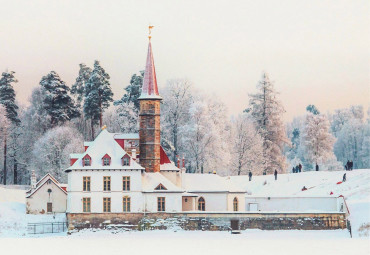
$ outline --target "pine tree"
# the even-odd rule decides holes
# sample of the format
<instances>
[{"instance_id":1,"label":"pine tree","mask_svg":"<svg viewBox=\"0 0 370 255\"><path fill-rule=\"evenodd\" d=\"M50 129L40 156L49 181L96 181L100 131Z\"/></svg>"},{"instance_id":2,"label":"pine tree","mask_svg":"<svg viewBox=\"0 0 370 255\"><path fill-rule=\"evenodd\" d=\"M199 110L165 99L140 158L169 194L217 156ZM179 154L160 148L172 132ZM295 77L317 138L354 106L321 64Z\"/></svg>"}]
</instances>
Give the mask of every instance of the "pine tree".
<instances>
[{"instance_id":1,"label":"pine tree","mask_svg":"<svg viewBox=\"0 0 370 255\"><path fill-rule=\"evenodd\" d=\"M140 71L140 75L134 74L133 74L131 78L130 83L125 89L126 92L121 99L114 102L115 105L118 105L123 104L121 105L127 104L131 102L133 103L137 111L139 111L139 107L140 107L138 98L140 97L141 92L143 83L144 75L144 71Z\"/></svg>"},{"instance_id":2,"label":"pine tree","mask_svg":"<svg viewBox=\"0 0 370 255\"><path fill-rule=\"evenodd\" d=\"M20 121L18 117L18 107L15 101L15 92L12 83L18 82L17 81L14 76L14 72L13 71L9 72L3 72L0 81L0 104L4 106L6 112L5 117L16 127L20 125ZM8 127L4 127L3 133L4 135L4 147L3 182L5 186L7 179L7 138L8 134L7 131Z\"/></svg>"},{"instance_id":3,"label":"pine tree","mask_svg":"<svg viewBox=\"0 0 370 255\"><path fill-rule=\"evenodd\" d=\"M312 113L312 114L316 115L320 114L319 110L317 109L315 105L308 105L306 108L307 111Z\"/></svg>"},{"instance_id":4,"label":"pine tree","mask_svg":"<svg viewBox=\"0 0 370 255\"><path fill-rule=\"evenodd\" d=\"M76 101L76 105L79 109L83 107L83 103L85 95L85 90L86 84L91 76L91 72L92 72L91 68L87 66L83 63L81 63L78 77L76 78L76 82L72 85L71 92L71 94L75 96Z\"/></svg>"},{"instance_id":5,"label":"pine tree","mask_svg":"<svg viewBox=\"0 0 370 255\"><path fill-rule=\"evenodd\" d=\"M44 93L44 106L47 113L50 117L51 125L53 127L59 124L63 124L63 123L72 119L79 116L79 113L77 109L73 100L68 93L70 89L54 70L47 75L41 78L40 84L42 87L42 93Z\"/></svg>"},{"instance_id":6,"label":"pine tree","mask_svg":"<svg viewBox=\"0 0 370 255\"><path fill-rule=\"evenodd\" d=\"M93 70L87 83L86 82L85 91L84 111L86 118L91 120L92 135L92 139L94 139L94 126L99 120L100 127L102 127L102 117L104 109L108 108L110 104L113 100L113 93L111 89L109 81L110 77L100 65L99 61L95 61Z\"/></svg>"},{"instance_id":7,"label":"pine tree","mask_svg":"<svg viewBox=\"0 0 370 255\"><path fill-rule=\"evenodd\" d=\"M0 104L4 105L4 106L6 110L6 116L12 123L13 124L18 125L20 124L20 120L19 120L17 111L18 107L15 101L15 92L12 83L18 82L17 81L14 76L14 72L3 72L0 81Z\"/></svg>"},{"instance_id":8,"label":"pine tree","mask_svg":"<svg viewBox=\"0 0 370 255\"><path fill-rule=\"evenodd\" d=\"M263 140L263 146L265 162L265 173L273 173L275 169L279 169L280 171L284 171L286 166L285 157L283 154L283 147L288 141L283 123L282 116L285 111L281 103L277 98L278 94L275 90L273 84L266 73L263 73L262 77L257 86L259 93L250 95L249 107L244 112L250 112L255 121L257 129L259 132Z\"/></svg>"}]
</instances>

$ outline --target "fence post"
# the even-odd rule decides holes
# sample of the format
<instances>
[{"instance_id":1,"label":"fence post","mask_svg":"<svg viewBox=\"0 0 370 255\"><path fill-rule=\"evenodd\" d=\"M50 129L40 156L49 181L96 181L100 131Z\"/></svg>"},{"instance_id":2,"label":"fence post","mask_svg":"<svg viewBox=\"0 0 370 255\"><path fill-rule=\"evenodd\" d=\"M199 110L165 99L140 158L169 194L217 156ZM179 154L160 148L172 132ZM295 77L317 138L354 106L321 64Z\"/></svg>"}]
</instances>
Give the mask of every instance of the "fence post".
<instances>
[{"instance_id":1,"label":"fence post","mask_svg":"<svg viewBox=\"0 0 370 255\"><path fill-rule=\"evenodd\" d=\"M34 234L36 234L36 224L34 224Z\"/></svg>"},{"instance_id":2,"label":"fence post","mask_svg":"<svg viewBox=\"0 0 370 255\"><path fill-rule=\"evenodd\" d=\"M52 233L54 233L53 230L53 223L51 223L52 225Z\"/></svg>"}]
</instances>

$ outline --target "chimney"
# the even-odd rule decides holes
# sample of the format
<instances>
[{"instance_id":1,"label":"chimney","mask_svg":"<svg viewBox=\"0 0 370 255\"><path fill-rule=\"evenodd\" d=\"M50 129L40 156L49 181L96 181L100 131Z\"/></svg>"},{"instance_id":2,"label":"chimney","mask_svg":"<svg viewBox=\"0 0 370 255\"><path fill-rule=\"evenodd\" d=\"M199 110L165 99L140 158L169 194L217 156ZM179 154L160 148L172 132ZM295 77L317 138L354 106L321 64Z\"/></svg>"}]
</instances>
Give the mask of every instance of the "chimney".
<instances>
[{"instance_id":1,"label":"chimney","mask_svg":"<svg viewBox=\"0 0 370 255\"><path fill-rule=\"evenodd\" d=\"M136 154L136 150L134 147L131 151L131 155L132 159L136 161L137 155Z\"/></svg>"},{"instance_id":2,"label":"chimney","mask_svg":"<svg viewBox=\"0 0 370 255\"><path fill-rule=\"evenodd\" d=\"M182 173L186 173L185 163L185 159L183 155L182 162L182 166L181 171Z\"/></svg>"},{"instance_id":3,"label":"chimney","mask_svg":"<svg viewBox=\"0 0 370 255\"><path fill-rule=\"evenodd\" d=\"M36 187L36 175L34 170L32 170L31 173L31 188L33 191Z\"/></svg>"},{"instance_id":4,"label":"chimney","mask_svg":"<svg viewBox=\"0 0 370 255\"><path fill-rule=\"evenodd\" d=\"M180 168L180 159L178 155L177 158L177 167Z\"/></svg>"}]
</instances>

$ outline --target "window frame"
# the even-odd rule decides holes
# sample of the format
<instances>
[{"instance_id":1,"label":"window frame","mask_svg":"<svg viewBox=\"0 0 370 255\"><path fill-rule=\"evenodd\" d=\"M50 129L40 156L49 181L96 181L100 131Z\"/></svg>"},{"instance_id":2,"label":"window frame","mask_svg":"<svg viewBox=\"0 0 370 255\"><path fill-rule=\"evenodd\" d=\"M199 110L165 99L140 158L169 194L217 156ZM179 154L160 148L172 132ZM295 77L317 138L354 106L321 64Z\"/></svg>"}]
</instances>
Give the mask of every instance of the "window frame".
<instances>
[{"instance_id":1,"label":"window frame","mask_svg":"<svg viewBox=\"0 0 370 255\"><path fill-rule=\"evenodd\" d=\"M86 213L90 213L91 211L91 197L83 197L83 212Z\"/></svg>"},{"instance_id":2,"label":"window frame","mask_svg":"<svg viewBox=\"0 0 370 255\"><path fill-rule=\"evenodd\" d=\"M111 212L111 197L103 197L103 212Z\"/></svg>"},{"instance_id":3,"label":"window frame","mask_svg":"<svg viewBox=\"0 0 370 255\"><path fill-rule=\"evenodd\" d=\"M110 192L111 190L111 176L103 176L103 191L106 192Z\"/></svg>"},{"instance_id":4,"label":"window frame","mask_svg":"<svg viewBox=\"0 0 370 255\"><path fill-rule=\"evenodd\" d=\"M239 206L238 202L239 202L237 197L234 197L233 202L233 211L235 212L239 211Z\"/></svg>"},{"instance_id":5,"label":"window frame","mask_svg":"<svg viewBox=\"0 0 370 255\"><path fill-rule=\"evenodd\" d=\"M122 210L124 211L122 212L131 212L131 197L127 196L124 196L122 202L123 206Z\"/></svg>"},{"instance_id":6,"label":"window frame","mask_svg":"<svg viewBox=\"0 0 370 255\"><path fill-rule=\"evenodd\" d=\"M200 197L198 200L198 211L205 211L206 205L204 197Z\"/></svg>"},{"instance_id":7,"label":"window frame","mask_svg":"<svg viewBox=\"0 0 370 255\"><path fill-rule=\"evenodd\" d=\"M103 166L110 166L110 158L108 157L104 157L103 160Z\"/></svg>"},{"instance_id":8,"label":"window frame","mask_svg":"<svg viewBox=\"0 0 370 255\"><path fill-rule=\"evenodd\" d=\"M165 198L166 197L157 197L157 211L160 212L164 212L166 211Z\"/></svg>"},{"instance_id":9,"label":"window frame","mask_svg":"<svg viewBox=\"0 0 370 255\"><path fill-rule=\"evenodd\" d=\"M91 158L90 157L86 157L86 155L83 159L83 166L91 166ZM86 162L88 159L88 165Z\"/></svg>"},{"instance_id":10,"label":"window frame","mask_svg":"<svg viewBox=\"0 0 370 255\"><path fill-rule=\"evenodd\" d=\"M91 176L83 176L83 191L86 192L91 192Z\"/></svg>"},{"instance_id":11,"label":"window frame","mask_svg":"<svg viewBox=\"0 0 370 255\"><path fill-rule=\"evenodd\" d=\"M122 179L122 190L125 191L130 191L131 185L131 180L130 176L123 176Z\"/></svg>"}]
</instances>

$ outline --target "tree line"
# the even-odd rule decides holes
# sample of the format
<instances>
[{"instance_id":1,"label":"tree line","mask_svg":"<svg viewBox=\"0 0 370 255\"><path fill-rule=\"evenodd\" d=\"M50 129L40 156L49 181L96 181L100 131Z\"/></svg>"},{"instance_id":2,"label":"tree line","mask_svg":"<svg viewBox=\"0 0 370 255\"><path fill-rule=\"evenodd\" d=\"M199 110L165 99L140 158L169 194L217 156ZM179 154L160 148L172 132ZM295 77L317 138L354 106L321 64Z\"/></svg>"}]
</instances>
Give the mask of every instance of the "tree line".
<instances>
[{"instance_id":1,"label":"tree line","mask_svg":"<svg viewBox=\"0 0 370 255\"><path fill-rule=\"evenodd\" d=\"M185 157L187 172L208 173L215 171L221 175L264 174L271 174L276 170L282 173L290 171L291 167L301 162L305 170L311 170L316 163L322 164L323 169L342 169L345 161L352 159L357 167L370 168L370 139L369 118L365 122L362 106L354 106L349 109L340 109L331 114L323 114L313 105L308 106L306 115L295 118L292 122L285 124L282 118L285 110L273 83L267 74L263 73L254 93L246 97L245 110L236 116L228 117L226 108L221 99L213 97L195 88L188 79L171 79L159 90L164 100L161 104L161 145L175 163ZM66 181L65 169L69 166L69 154L83 152L83 141L93 140L98 133L98 128L106 125L109 132L138 133L139 98L143 82L144 71L133 74L128 85L124 89L122 98L113 102L113 94L110 83L110 77L97 60L92 68L81 63L75 82L69 87L54 70L41 78L39 85L32 91L29 107L24 107L17 104L13 87L17 82L14 72L3 72L0 81L0 141L2 145L0 149L1 174L0 179L2 183L23 184L29 183L30 170L34 169L39 177L50 172L62 181Z\"/></svg>"}]
</instances>

